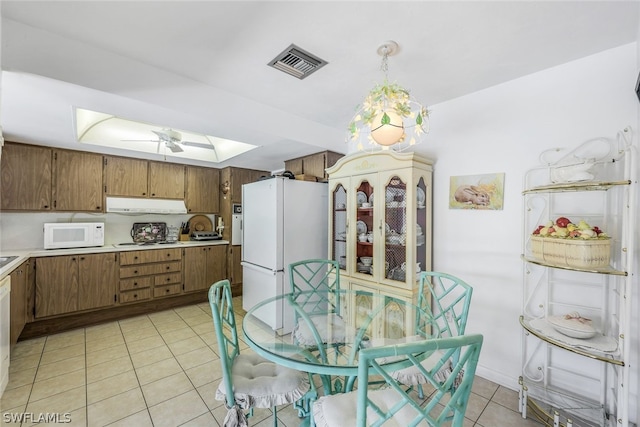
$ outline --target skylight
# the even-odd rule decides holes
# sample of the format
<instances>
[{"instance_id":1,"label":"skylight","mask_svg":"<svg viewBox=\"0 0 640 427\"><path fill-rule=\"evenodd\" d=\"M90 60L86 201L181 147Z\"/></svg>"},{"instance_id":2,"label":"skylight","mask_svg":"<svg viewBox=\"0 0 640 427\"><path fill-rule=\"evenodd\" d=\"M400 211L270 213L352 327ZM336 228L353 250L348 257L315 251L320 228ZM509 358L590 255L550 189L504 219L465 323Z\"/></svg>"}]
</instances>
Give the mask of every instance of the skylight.
<instances>
[{"instance_id":1,"label":"skylight","mask_svg":"<svg viewBox=\"0 0 640 427\"><path fill-rule=\"evenodd\" d=\"M111 148L135 151L152 154L160 154L173 157L205 161L215 163L220 163L258 147L245 143L192 132L124 119L113 115L75 107L75 115L76 137L79 143Z\"/></svg>"}]
</instances>

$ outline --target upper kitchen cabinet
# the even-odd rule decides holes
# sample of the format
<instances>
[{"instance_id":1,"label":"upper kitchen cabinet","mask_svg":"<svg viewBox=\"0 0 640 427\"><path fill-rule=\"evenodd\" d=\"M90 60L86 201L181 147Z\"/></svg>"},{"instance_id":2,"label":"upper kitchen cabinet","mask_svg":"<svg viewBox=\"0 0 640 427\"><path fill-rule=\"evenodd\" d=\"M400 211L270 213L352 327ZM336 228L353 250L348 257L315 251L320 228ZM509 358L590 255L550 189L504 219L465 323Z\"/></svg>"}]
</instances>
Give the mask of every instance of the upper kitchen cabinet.
<instances>
[{"instance_id":1,"label":"upper kitchen cabinet","mask_svg":"<svg viewBox=\"0 0 640 427\"><path fill-rule=\"evenodd\" d=\"M185 195L185 166L177 164L158 162L149 162L149 197L153 198L172 199L184 199Z\"/></svg>"},{"instance_id":2,"label":"upper kitchen cabinet","mask_svg":"<svg viewBox=\"0 0 640 427\"><path fill-rule=\"evenodd\" d=\"M285 161L285 169L296 175L302 174L318 178L323 180L329 178L325 170L335 164L335 163L345 155L329 151L322 152L306 156Z\"/></svg>"},{"instance_id":3,"label":"upper kitchen cabinet","mask_svg":"<svg viewBox=\"0 0 640 427\"><path fill-rule=\"evenodd\" d=\"M1 174L1 192L0 205L3 210L36 211L50 211L52 207L52 148L6 142L2 151L0 166Z\"/></svg>"},{"instance_id":4,"label":"upper kitchen cabinet","mask_svg":"<svg viewBox=\"0 0 640 427\"><path fill-rule=\"evenodd\" d=\"M185 191L184 165L112 156L105 156L104 165L105 194L110 196L156 198L171 199L183 199Z\"/></svg>"},{"instance_id":5,"label":"upper kitchen cabinet","mask_svg":"<svg viewBox=\"0 0 640 427\"><path fill-rule=\"evenodd\" d=\"M92 153L63 150L53 150L53 161L54 181L53 190L54 210L59 211L79 211L102 212L102 165L103 159L102 155Z\"/></svg>"},{"instance_id":6,"label":"upper kitchen cabinet","mask_svg":"<svg viewBox=\"0 0 640 427\"><path fill-rule=\"evenodd\" d=\"M138 197L148 197L148 161L139 159L110 156L105 156L104 161L104 171L105 193L109 196Z\"/></svg>"},{"instance_id":7,"label":"upper kitchen cabinet","mask_svg":"<svg viewBox=\"0 0 640 427\"><path fill-rule=\"evenodd\" d=\"M189 213L218 213L220 209L219 192L220 171L217 169L192 166L186 166L186 193L185 201L187 209Z\"/></svg>"}]
</instances>

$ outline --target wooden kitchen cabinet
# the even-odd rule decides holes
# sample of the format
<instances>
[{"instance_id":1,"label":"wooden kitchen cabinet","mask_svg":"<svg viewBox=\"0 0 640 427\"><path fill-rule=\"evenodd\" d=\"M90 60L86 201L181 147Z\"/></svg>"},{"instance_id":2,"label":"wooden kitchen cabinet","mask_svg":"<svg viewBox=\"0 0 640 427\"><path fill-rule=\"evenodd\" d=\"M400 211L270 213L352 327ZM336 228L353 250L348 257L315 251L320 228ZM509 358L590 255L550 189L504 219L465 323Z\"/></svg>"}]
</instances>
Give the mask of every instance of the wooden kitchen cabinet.
<instances>
[{"instance_id":1,"label":"wooden kitchen cabinet","mask_svg":"<svg viewBox=\"0 0 640 427\"><path fill-rule=\"evenodd\" d=\"M220 175L220 171L217 169L193 166L186 166L186 188L185 201L187 209L189 213L201 213L206 214L219 213L220 207L219 187Z\"/></svg>"},{"instance_id":2,"label":"wooden kitchen cabinet","mask_svg":"<svg viewBox=\"0 0 640 427\"><path fill-rule=\"evenodd\" d=\"M189 292L208 289L214 283L227 277L226 273L227 259L227 245L212 245L212 246L184 248L184 291Z\"/></svg>"},{"instance_id":3,"label":"wooden kitchen cabinet","mask_svg":"<svg viewBox=\"0 0 640 427\"><path fill-rule=\"evenodd\" d=\"M185 195L185 169L183 165L170 163L158 162L149 161L149 172L148 193L150 198L175 199L184 199Z\"/></svg>"},{"instance_id":4,"label":"wooden kitchen cabinet","mask_svg":"<svg viewBox=\"0 0 640 427\"><path fill-rule=\"evenodd\" d=\"M299 175L301 174L308 175L322 179L327 179L328 175L324 170L334 165L338 160L344 156L343 154L337 153L330 151L325 151L285 161L285 170L291 171L295 175Z\"/></svg>"},{"instance_id":5,"label":"wooden kitchen cabinet","mask_svg":"<svg viewBox=\"0 0 640 427\"><path fill-rule=\"evenodd\" d=\"M29 266L29 261L25 261L10 274L11 280L10 307L10 345L14 345L17 341L27 321L27 314L28 294L27 281Z\"/></svg>"},{"instance_id":6,"label":"wooden kitchen cabinet","mask_svg":"<svg viewBox=\"0 0 640 427\"><path fill-rule=\"evenodd\" d=\"M0 164L1 188L2 196L0 200L0 206L2 210L35 211L50 211L52 207L52 148L6 142L3 148Z\"/></svg>"},{"instance_id":7,"label":"wooden kitchen cabinet","mask_svg":"<svg viewBox=\"0 0 640 427\"><path fill-rule=\"evenodd\" d=\"M180 248L120 252L119 289L119 300L120 304L130 303L179 294L182 292L182 252Z\"/></svg>"},{"instance_id":8,"label":"wooden kitchen cabinet","mask_svg":"<svg viewBox=\"0 0 640 427\"><path fill-rule=\"evenodd\" d=\"M104 170L105 194L108 196L177 199L183 199L185 190L184 165L113 156L104 156Z\"/></svg>"},{"instance_id":9,"label":"wooden kitchen cabinet","mask_svg":"<svg viewBox=\"0 0 640 427\"><path fill-rule=\"evenodd\" d=\"M102 176L103 160L102 155L91 153L63 150L54 150L53 155L54 184L53 189L54 210L59 211L78 211L101 212L103 203L102 190L103 180Z\"/></svg>"},{"instance_id":10,"label":"wooden kitchen cabinet","mask_svg":"<svg viewBox=\"0 0 640 427\"><path fill-rule=\"evenodd\" d=\"M109 196L132 197L148 197L148 160L143 160L130 158L111 156L104 156L104 172L105 194Z\"/></svg>"},{"instance_id":11,"label":"wooden kitchen cabinet","mask_svg":"<svg viewBox=\"0 0 640 427\"><path fill-rule=\"evenodd\" d=\"M118 279L118 274L119 260L118 253L107 253L103 254L91 254L78 256L78 310L87 310L111 306L115 304L115 290Z\"/></svg>"},{"instance_id":12,"label":"wooden kitchen cabinet","mask_svg":"<svg viewBox=\"0 0 640 427\"><path fill-rule=\"evenodd\" d=\"M220 215L223 219L225 226L222 235L224 240L232 241L232 233L231 220L233 213L233 204L242 204L242 185L256 181L265 176L270 176L270 172L266 171L255 170L231 167L228 167L221 170L220 175L221 186L224 190L220 195ZM228 245L227 262L227 269L230 275L231 286L233 295L236 296L242 295L242 268L240 264L241 260L241 246L237 245L236 246Z\"/></svg>"},{"instance_id":13,"label":"wooden kitchen cabinet","mask_svg":"<svg viewBox=\"0 0 640 427\"><path fill-rule=\"evenodd\" d=\"M118 275L118 253L104 253L102 254L87 254L36 258L35 311L35 317L40 318L105 307L113 305L115 301L115 288Z\"/></svg>"}]
</instances>

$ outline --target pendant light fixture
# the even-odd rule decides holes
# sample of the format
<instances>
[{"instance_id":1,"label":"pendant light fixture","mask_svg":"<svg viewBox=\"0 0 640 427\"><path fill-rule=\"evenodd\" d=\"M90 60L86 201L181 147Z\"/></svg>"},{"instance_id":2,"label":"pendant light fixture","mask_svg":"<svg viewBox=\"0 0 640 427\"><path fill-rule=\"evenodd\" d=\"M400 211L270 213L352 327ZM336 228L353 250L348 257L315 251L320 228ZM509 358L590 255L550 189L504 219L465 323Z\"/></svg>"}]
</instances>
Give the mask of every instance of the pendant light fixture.
<instances>
[{"instance_id":1,"label":"pendant light fixture","mask_svg":"<svg viewBox=\"0 0 640 427\"><path fill-rule=\"evenodd\" d=\"M382 57L381 69L385 75L383 84L375 86L368 94L354 116L349 126L348 142L354 142L358 150L392 149L396 151L402 151L420 142L421 138L429 131L429 111L412 97L407 90L395 83L388 83L388 57L398 53L399 45L393 41L386 41L377 49L377 53Z\"/></svg>"}]
</instances>

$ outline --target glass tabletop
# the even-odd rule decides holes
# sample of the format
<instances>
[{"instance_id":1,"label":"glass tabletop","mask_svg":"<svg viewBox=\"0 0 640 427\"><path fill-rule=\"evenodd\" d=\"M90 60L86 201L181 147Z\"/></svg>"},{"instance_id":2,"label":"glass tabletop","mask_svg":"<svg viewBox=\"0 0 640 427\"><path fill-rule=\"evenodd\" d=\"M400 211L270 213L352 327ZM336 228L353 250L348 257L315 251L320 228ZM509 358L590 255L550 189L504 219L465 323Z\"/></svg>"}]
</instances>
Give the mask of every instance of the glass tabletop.
<instances>
[{"instance_id":1,"label":"glass tabletop","mask_svg":"<svg viewBox=\"0 0 640 427\"><path fill-rule=\"evenodd\" d=\"M342 290L322 293L308 291L280 295L259 303L249 310L243 319L243 329L248 346L264 357L279 364L311 373L352 376L357 375L358 351L365 348L423 340L440 335L431 314L404 300L365 291ZM280 309L285 327L276 331L260 320L267 313L272 313ZM399 362L396 358L389 363Z\"/></svg>"}]
</instances>

